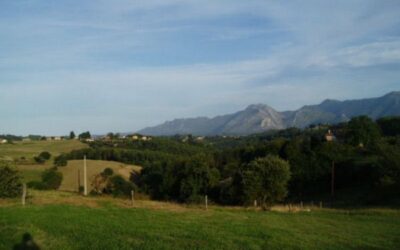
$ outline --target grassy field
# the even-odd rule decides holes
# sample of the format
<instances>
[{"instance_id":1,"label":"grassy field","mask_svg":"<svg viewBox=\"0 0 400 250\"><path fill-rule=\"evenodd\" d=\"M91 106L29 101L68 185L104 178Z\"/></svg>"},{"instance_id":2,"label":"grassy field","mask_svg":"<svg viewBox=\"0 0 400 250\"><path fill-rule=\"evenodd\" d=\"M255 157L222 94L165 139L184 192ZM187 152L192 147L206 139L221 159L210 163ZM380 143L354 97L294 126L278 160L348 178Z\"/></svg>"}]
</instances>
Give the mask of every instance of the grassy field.
<instances>
[{"instance_id":1,"label":"grassy field","mask_svg":"<svg viewBox=\"0 0 400 250\"><path fill-rule=\"evenodd\" d=\"M77 140L66 140L64 141L41 141L19 142L15 142L12 144L0 144L0 159L9 161L13 161L21 159L21 157L25 157L27 160L31 160L41 152L46 151L51 152L52 156L56 156L60 154L65 152L69 152L75 149L80 149L88 147L87 145Z\"/></svg>"},{"instance_id":2,"label":"grassy field","mask_svg":"<svg viewBox=\"0 0 400 250\"><path fill-rule=\"evenodd\" d=\"M240 249L400 249L400 212L395 210L356 210L350 211L328 210L317 210L309 212L288 213L278 212L266 212L240 208L231 208L211 207L207 211L197 207L187 207L174 204L149 201L136 201L134 206L130 207L128 201L108 197L98 198L77 196L71 193L53 192L36 192L26 207L22 207L13 202L0 200L0 249L10 249L22 239L23 234L29 233L42 249Z\"/></svg>"},{"instance_id":3,"label":"grassy field","mask_svg":"<svg viewBox=\"0 0 400 250\"><path fill-rule=\"evenodd\" d=\"M0 145L0 159L7 161L14 167L19 170L24 182L36 181L40 181L42 172L47 169L53 166L53 161L54 157L62 153L69 152L76 149L80 149L88 147L87 145L77 140L67 140L63 141L42 141L20 142L16 142L13 144L4 144ZM89 186L89 192L92 188L90 184L94 177L96 175L102 172L106 167L113 169L115 174L121 175L127 179L129 179L131 171L139 172L141 167L128 165L117 162L91 160L87 160L87 166ZM59 168L59 171L63 173L63 181L59 190L68 191L78 191L78 170L79 168L81 185L83 185L83 160L73 160L68 162L67 166ZM44 164L35 164L32 158L44 151L51 152L52 158ZM27 161L19 161L23 156Z\"/></svg>"},{"instance_id":4,"label":"grassy field","mask_svg":"<svg viewBox=\"0 0 400 250\"><path fill-rule=\"evenodd\" d=\"M53 166L53 161L54 157L62 153L70 152L75 149L80 149L88 147L87 145L77 140L67 140L63 141L42 141L20 142L15 142L12 144L0 144L0 161L4 161L9 163L12 166L19 170L23 178L24 182L36 181L40 180L42 172L46 169ZM52 156L50 160L47 161L43 164L36 164L32 158L44 151L47 151L51 153ZM21 158L25 158L25 160L21 160Z\"/></svg>"},{"instance_id":5,"label":"grassy field","mask_svg":"<svg viewBox=\"0 0 400 250\"><path fill-rule=\"evenodd\" d=\"M90 184L94 178L94 176L102 172L106 168L110 168L114 170L114 174L118 174L128 179L129 179L131 172L134 171L139 172L141 168L137 166L132 166L117 162L106 161L94 160L87 160L87 172L89 187L88 185L89 193L92 188ZM60 190L67 191L78 191L78 170L79 170L81 185L83 185L83 160L71 160L73 161L68 161L68 165L64 167L60 167L59 170L63 175L63 181L61 185Z\"/></svg>"}]
</instances>

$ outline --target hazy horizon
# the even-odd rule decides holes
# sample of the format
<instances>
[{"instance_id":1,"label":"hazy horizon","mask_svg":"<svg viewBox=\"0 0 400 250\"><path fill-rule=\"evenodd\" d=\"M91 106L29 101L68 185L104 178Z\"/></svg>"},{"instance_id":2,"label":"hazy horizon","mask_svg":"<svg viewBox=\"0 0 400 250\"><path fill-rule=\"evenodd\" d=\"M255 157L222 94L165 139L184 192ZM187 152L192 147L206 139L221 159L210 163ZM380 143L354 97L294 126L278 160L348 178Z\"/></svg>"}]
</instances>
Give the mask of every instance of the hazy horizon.
<instances>
[{"instance_id":1,"label":"hazy horizon","mask_svg":"<svg viewBox=\"0 0 400 250\"><path fill-rule=\"evenodd\" d=\"M63 135L73 130L77 133L88 130L95 134L114 132L131 132L177 118L205 116L209 117L236 112L251 104L264 103L280 111L297 109L304 105L317 104L327 98L340 100L378 97L399 89L400 63L400 1L337 1L330 3L318 1L299 1L287 2L254 0L246 1L208 1L157 0L140 2L127 0L107 1L25 1L2 1L0 7L0 134L24 134Z\"/></svg>"}]
</instances>

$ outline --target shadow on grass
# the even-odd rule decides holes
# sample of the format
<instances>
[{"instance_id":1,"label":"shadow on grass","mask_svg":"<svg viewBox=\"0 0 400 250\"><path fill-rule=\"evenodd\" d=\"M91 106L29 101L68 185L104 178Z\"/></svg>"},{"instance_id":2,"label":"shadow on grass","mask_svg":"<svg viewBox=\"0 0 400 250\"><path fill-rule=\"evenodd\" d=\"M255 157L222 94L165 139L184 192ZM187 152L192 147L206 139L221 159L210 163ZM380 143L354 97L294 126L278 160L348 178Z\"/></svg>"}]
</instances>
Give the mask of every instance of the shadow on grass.
<instances>
[{"instance_id":1,"label":"shadow on grass","mask_svg":"<svg viewBox=\"0 0 400 250\"><path fill-rule=\"evenodd\" d=\"M13 250L40 250L40 247L34 242L33 238L30 233L25 233L22 237L22 238L21 242L15 245L14 244Z\"/></svg>"}]
</instances>

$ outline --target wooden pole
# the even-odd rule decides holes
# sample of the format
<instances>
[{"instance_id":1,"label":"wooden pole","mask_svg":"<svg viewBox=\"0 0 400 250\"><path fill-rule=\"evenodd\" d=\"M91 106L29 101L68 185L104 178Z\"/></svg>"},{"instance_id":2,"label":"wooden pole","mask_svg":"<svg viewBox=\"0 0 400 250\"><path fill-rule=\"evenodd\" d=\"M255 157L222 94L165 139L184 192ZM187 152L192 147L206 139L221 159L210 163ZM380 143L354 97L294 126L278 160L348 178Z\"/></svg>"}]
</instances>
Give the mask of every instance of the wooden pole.
<instances>
[{"instance_id":1,"label":"wooden pole","mask_svg":"<svg viewBox=\"0 0 400 250\"><path fill-rule=\"evenodd\" d=\"M257 207L257 200L254 200L254 207Z\"/></svg>"},{"instance_id":2,"label":"wooden pole","mask_svg":"<svg viewBox=\"0 0 400 250\"><path fill-rule=\"evenodd\" d=\"M86 155L84 155L84 195L87 196L87 168L86 159Z\"/></svg>"},{"instance_id":3,"label":"wooden pole","mask_svg":"<svg viewBox=\"0 0 400 250\"><path fill-rule=\"evenodd\" d=\"M331 184L331 196L334 196L334 191L335 175L335 164L333 160L332 163L332 169Z\"/></svg>"},{"instance_id":4,"label":"wooden pole","mask_svg":"<svg viewBox=\"0 0 400 250\"><path fill-rule=\"evenodd\" d=\"M26 199L27 187L25 183L23 183L23 187L21 188L23 188L22 193L22 204L24 207L26 203Z\"/></svg>"},{"instance_id":5,"label":"wooden pole","mask_svg":"<svg viewBox=\"0 0 400 250\"><path fill-rule=\"evenodd\" d=\"M205 207L207 211L208 209L208 197L209 196L205 195Z\"/></svg>"},{"instance_id":6,"label":"wooden pole","mask_svg":"<svg viewBox=\"0 0 400 250\"><path fill-rule=\"evenodd\" d=\"M300 204L301 209L303 209L303 201L301 201Z\"/></svg>"},{"instance_id":7,"label":"wooden pole","mask_svg":"<svg viewBox=\"0 0 400 250\"><path fill-rule=\"evenodd\" d=\"M134 201L134 190L131 190L131 204L133 207Z\"/></svg>"},{"instance_id":8,"label":"wooden pole","mask_svg":"<svg viewBox=\"0 0 400 250\"><path fill-rule=\"evenodd\" d=\"M320 202L320 208L322 209L323 208L323 204L321 200Z\"/></svg>"}]
</instances>

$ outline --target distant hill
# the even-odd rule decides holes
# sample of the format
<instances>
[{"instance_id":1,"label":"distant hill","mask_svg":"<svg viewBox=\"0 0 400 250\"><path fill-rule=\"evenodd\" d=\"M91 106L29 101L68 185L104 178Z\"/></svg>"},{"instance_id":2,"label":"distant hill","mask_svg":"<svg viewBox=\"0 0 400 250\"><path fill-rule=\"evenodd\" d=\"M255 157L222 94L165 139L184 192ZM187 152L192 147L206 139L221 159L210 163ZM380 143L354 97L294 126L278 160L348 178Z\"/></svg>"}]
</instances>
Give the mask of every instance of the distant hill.
<instances>
[{"instance_id":1,"label":"distant hill","mask_svg":"<svg viewBox=\"0 0 400 250\"><path fill-rule=\"evenodd\" d=\"M339 101L337 100L325 100L321 104L305 106L295 111L289 111L279 112L268 106L263 104L250 105L245 109L236 113L219 116L213 118L201 117L197 118L177 119L172 121L168 121L160 125L143 129L137 132L142 134L153 135L169 135L182 134L205 135L245 135L262 132L275 129L283 129L289 127L296 127L303 128L312 124L325 123L332 124L347 121L355 116L366 115L374 119L386 116L400 115L400 92L392 92L381 97L356 100Z\"/></svg>"}]
</instances>

